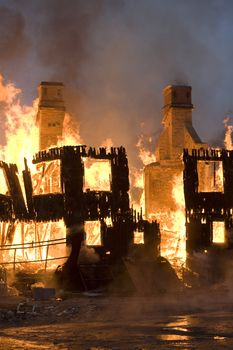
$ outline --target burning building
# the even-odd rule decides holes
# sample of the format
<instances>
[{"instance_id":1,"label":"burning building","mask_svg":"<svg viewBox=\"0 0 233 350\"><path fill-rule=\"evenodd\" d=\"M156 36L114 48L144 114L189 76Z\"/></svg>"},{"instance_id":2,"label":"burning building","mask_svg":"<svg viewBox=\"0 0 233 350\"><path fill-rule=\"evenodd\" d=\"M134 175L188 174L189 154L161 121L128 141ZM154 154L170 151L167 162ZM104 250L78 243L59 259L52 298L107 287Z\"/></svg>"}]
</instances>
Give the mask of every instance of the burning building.
<instances>
[{"instance_id":1,"label":"burning building","mask_svg":"<svg viewBox=\"0 0 233 350\"><path fill-rule=\"evenodd\" d=\"M147 219L152 220L158 220L160 224L161 236L161 254L171 261L175 267L180 266L185 262L186 256L185 215L185 208L183 190L183 165L182 156L184 148L192 149L205 148L208 146L201 141L194 128L192 122L192 114L193 108L191 91L193 90L190 86L170 85L164 89L164 96L163 119L162 118L163 129L158 141L155 152L156 156L156 161L146 166L144 170L145 194L145 214Z\"/></svg>"},{"instance_id":2,"label":"burning building","mask_svg":"<svg viewBox=\"0 0 233 350\"><path fill-rule=\"evenodd\" d=\"M65 261L66 248L59 257L59 248L61 244L65 249L66 243L72 247L68 258L59 274L60 281L64 281L64 276L68 277L70 284L75 284L87 289L109 281L109 277L112 273L110 266L113 266L114 273L120 269L122 273L123 260L130 255L142 262L144 258L154 263L160 255L160 235L158 223L144 220L141 213L137 213L130 208L129 193L129 171L126 150L122 147L113 147L109 150L103 147L99 148L89 147L82 145L55 147L62 136L65 111L63 99L63 85L59 83L48 83L42 82L39 87L39 104L37 116L37 124L39 128L39 151L34 156L31 165L24 159L25 167L22 175L18 172L17 165L0 162L0 166L7 190L0 197L0 220L3 224L1 228L1 265L19 267L28 263L38 263L44 265L46 270L49 261L55 262L54 268L59 260ZM83 247L89 247L92 253L98 257L93 266L92 257L84 266L80 263L79 254ZM139 245L134 239L139 235L143 237L143 241ZM107 267L108 277L103 279ZM132 268L132 264L128 264L128 269ZM30 249L32 254L27 254ZM92 272L88 271L92 266Z\"/></svg>"},{"instance_id":3,"label":"burning building","mask_svg":"<svg viewBox=\"0 0 233 350\"><path fill-rule=\"evenodd\" d=\"M192 113L193 107L190 86L169 86L164 89L163 123L164 127L157 144L156 151L156 162L147 165L144 170L145 182L145 210L147 219L156 219L160 222L161 236L161 253L171 259L175 259L175 267L185 261L188 268L195 272L192 276L197 276L201 279L210 282L216 281L223 276L224 266L229 260L227 256L232 254L229 250L232 246L232 200L231 196L232 178L232 151L216 149L210 149L207 144L203 143L200 139L192 125ZM176 261L180 254L181 261ZM186 250L189 255L186 261Z\"/></svg>"}]
</instances>

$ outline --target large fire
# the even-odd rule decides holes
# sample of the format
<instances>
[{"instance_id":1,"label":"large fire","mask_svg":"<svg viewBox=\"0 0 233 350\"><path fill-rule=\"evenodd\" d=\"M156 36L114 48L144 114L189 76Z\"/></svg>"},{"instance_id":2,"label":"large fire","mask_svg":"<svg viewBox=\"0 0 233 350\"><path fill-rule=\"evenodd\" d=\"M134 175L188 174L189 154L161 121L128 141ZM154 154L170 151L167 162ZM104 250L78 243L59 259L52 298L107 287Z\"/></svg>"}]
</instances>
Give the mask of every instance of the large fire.
<instances>
[{"instance_id":1,"label":"large fire","mask_svg":"<svg viewBox=\"0 0 233 350\"><path fill-rule=\"evenodd\" d=\"M5 84L2 76L0 76L0 105L2 114L5 118L3 127L5 140L5 145L0 147L0 159L22 166L25 157L32 172L34 194L53 192L60 192L59 171L59 161L36 165L32 165L32 155L37 152L39 147L38 140L39 131L35 123L38 106L37 98L30 107L21 104L19 96L21 91L11 83ZM22 268L26 260L34 263L30 266L46 267L57 266L58 260L53 260L61 257L60 264L67 255L65 240L66 232L64 223L60 221L55 223L27 223L17 222L0 224L0 236L2 249L0 258L1 262L14 262L15 267L18 263ZM176 211L159 212L154 214L149 220L156 219L160 223L161 239L161 255L169 259L176 268L184 265L186 257L185 240L185 209L183 187L183 175L181 173L173 179L173 190L172 195L176 203ZM131 202L135 210L144 210L145 205L144 190L143 167L156 161L155 155L144 146L143 137L140 137L136 146L139 158L142 162L142 168L130 167ZM93 162L86 158L84 162L85 172L85 189L104 190L109 190L111 173L108 161ZM58 145L75 145L84 143L80 136L78 126L74 125L71 116L66 113L63 130L63 136ZM86 223L88 244L100 244L99 237L99 223ZM232 148L231 136L232 128L226 125L227 132L225 140L228 150ZM0 173L0 192L5 194L7 190L3 174ZM109 147L113 146L112 140L107 138L101 146ZM136 189L140 195L136 200L132 192ZM143 239L139 234L135 239L138 243ZM18 169L20 176L23 169Z\"/></svg>"},{"instance_id":2,"label":"large fire","mask_svg":"<svg viewBox=\"0 0 233 350\"><path fill-rule=\"evenodd\" d=\"M164 212L159 212L155 213L146 219L152 220L156 220L160 223L161 239L161 255L167 258L178 271L180 267L182 267L186 259L185 236L185 208L183 188L183 175L181 171L180 175L173 178L173 187L172 196L176 204L176 211L172 211L168 210ZM157 161L156 160L155 154L149 151L144 145L143 136L141 136L137 144L139 156L144 166ZM141 188L142 192L139 205L143 208L145 207L144 187L143 168L141 169L136 169L133 175L137 174L137 178L134 183L135 187ZM152 141L149 137L149 143Z\"/></svg>"},{"instance_id":3,"label":"large fire","mask_svg":"<svg viewBox=\"0 0 233 350\"><path fill-rule=\"evenodd\" d=\"M31 107L22 105L19 97L21 90L17 88L12 83L4 84L3 76L0 76L0 99L2 116L5 118L3 127L5 140L5 145L0 147L0 159L21 166L24 164L25 157L32 172L33 194L56 193L61 191L59 177L59 162L55 161L41 164L34 166L32 163L32 157L39 149L39 130L35 123L38 106L38 99L36 99ZM3 264L9 264L10 267L31 268L33 269L54 267L66 260L63 259L67 256L65 239L66 233L64 221L43 223L33 223L19 222L15 221L14 223L6 223L4 222L0 224L0 236L1 242L0 259ZM109 162L92 162L85 158L85 189L105 190L110 187L110 169ZM77 125L74 124L69 114L66 112L63 128L63 135L61 140L59 140L58 146L83 144ZM97 224L90 226L87 222L86 227L88 243L94 245L99 243L99 228ZM0 178L0 191L3 195L7 193L7 185L1 169ZM113 142L109 139L106 139L101 146L111 147ZM19 168L19 177L22 185L21 167Z\"/></svg>"},{"instance_id":4,"label":"large fire","mask_svg":"<svg viewBox=\"0 0 233 350\"><path fill-rule=\"evenodd\" d=\"M5 145L0 147L0 159L22 165L25 157L33 174L33 190L35 194L50 192L60 192L58 164L53 162L36 166L32 165L32 155L38 151L38 129L35 122L38 106L37 98L31 107L22 105L19 97L21 90L15 87L13 83L5 84L1 75L0 80L0 100L2 104L2 113L5 117L4 127ZM66 257L65 234L65 227L63 221L56 223L24 223L16 222L12 224L6 223L1 223L1 244L5 248L1 252L1 261L15 262L14 266L26 261L34 262L33 268L37 266L53 267L57 265L56 257ZM179 259L183 262L185 258L184 211L184 203L181 174L179 178L174 179L174 186L173 195L177 203L177 211L173 213L158 213L155 218L159 220L161 226L162 240L161 249L164 256L170 259ZM108 162L92 162L87 159L85 163L85 188L103 190L109 187L110 181L110 168ZM76 125L72 125L72 118L66 113L62 138L59 142L59 146L69 144L67 145L84 144ZM131 188L135 188L141 191L140 199L134 200L131 195L133 207L138 210L144 207L144 192L143 167L139 169L131 167L130 172ZM156 160L155 155L146 149L141 136L136 146L138 150L138 156L144 166ZM89 230L90 226L87 222L89 244L99 244L98 231L98 225L94 224L93 235ZM112 147L112 140L107 138L101 146ZM4 179L1 175L1 192L4 193ZM13 240L8 243L9 232L12 233ZM22 169L18 169L20 175ZM48 241L52 243L48 247Z\"/></svg>"},{"instance_id":5,"label":"large fire","mask_svg":"<svg viewBox=\"0 0 233 350\"><path fill-rule=\"evenodd\" d=\"M34 193L38 193L39 189L45 192L48 188L58 192L58 179L53 175L57 173L57 164L52 164L45 166L47 170L36 167L32 164L32 160L33 154L37 152L39 147L39 131L35 123L38 105L38 98L34 101L32 106L26 106L21 104L19 96L22 91L15 87L13 83L4 84L3 77L0 75L0 101L1 113L4 118L3 128L4 134L0 136L5 137L5 145L0 147L0 159L8 162L17 164L17 166L23 166L24 162L24 158L26 158L29 166L33 172L33 189ZM65 227L62 221L54 223L34 223L16 222L10 223L1 222L0 227L0 231L1 245L0 258L3 264L8 264L11 266L23 268L25 267L35 269L45 267L52 267L63 261L66 256L65 231ZM0 183L1 187L0 192L6 195L7 189L5 178L1 172ZM64 140L73 143L77 143L78 133L76 139L71 131L68 136L64 137ZM69 115L65 117L64 130L70 130ZM18 168L19 174L19 178L22 184L21 168ZM42 172L51 175L49 176L41 176ZM34 264L27 264L24 263L29 261ZM58 257L60 260L53 260Z\"/></svg>"},{"instance_id":6,"label":"large fire","mask_svg":"<svg viewBox=\"0 0 233 350\"><path fill-rule=\"evenodd\" d=\"M176 204L176 211L170 211L170 210L158 212L151 215L150 220L156 220L160 223L161 241L161 255L169 260L179 275L180 276L186 260L186 244L185 221L185 207L183 185L183 175L181 172L178 176L174 176L173 181L173 185L172 196Z\"/></svg>"}]
</instances>

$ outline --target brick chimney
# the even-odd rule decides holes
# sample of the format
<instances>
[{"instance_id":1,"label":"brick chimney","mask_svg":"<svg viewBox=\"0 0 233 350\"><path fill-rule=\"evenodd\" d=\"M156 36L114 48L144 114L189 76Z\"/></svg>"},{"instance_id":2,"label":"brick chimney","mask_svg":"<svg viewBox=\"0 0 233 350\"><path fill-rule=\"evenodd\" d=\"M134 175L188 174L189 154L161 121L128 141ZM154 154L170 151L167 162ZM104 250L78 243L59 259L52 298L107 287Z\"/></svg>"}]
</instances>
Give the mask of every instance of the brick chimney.
<instances>
[{"instance_id":1,"label":"brick chimney","mask_svg":"<svg viewBox=\"0 0 233 350\"><path fill-rule=\"evenodd\" d=\"M192 115L193 107L191 94L192 90L191 86L169 85L163 91L164 98L163 115L162 123L164 127L157 144L156 149L156 162L146 166L144 170L145 192L145 210L147 218L153 218L153 215L161 211L176 210L176 204L172 195L173 183L175 176L182 174L183 166L182 160L183 148L191 149L195 148L208 147L208 145L202 142L193 127L192 122Z\"/></svg>"},{"instance_id":2,"label":"brick chimney","mask_svg":"<svg viewBox=\"0 0 233 350\"><path fill-rule=\"evenodd\" d=\"M39 146L40 150L48 148L52 146L56 146L59 139L62 135L63 123L64 122L65 110L63 95L64 85L59 82L41 82L38 89L39 91L39 105L37 117L37 123L39 127Z\"/></svg>"},{"instance_id":3,"label":"brick chimney","mask_svg":"<svg viewBox=\"0 0 233 350\"><path fill-rule=\"evenodd\" d=\"M156 149L156 160L172 160L179 159L183 151L183 148L194 148L203 146L203 145L192 124L192 113L193 107L191 94L192 90L191 86L169 85L163 90L164 98L163 116L162 123L164 125L164 129L159 139Z\"/></svg>"}]
</instances>

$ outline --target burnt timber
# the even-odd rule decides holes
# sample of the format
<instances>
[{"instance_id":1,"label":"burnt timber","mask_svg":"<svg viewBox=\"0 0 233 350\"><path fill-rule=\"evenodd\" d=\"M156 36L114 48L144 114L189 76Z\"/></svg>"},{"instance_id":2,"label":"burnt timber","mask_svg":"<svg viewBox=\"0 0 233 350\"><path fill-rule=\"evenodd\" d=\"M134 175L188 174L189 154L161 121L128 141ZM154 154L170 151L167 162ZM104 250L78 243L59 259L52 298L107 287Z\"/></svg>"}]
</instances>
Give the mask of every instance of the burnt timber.
<instances>
[{"instance_id":1,"label":"burnt timber","mask_svg":"<svg viewBox=\"0 0 233 350\"><path fill-rule=\"evenodd\" d=\"M0 221L12 221L13 227L15 221L28 222L45 222L63 219L67 229L67 244L72 246L70 255L62 270L58 270L58 275L61 280L67 279L72 280L76 285L87 284L80 277L81 266L76 266L81 247L85 241L85 221L100 221L101 245L93 247L100 259L100 263L94 269L96 274L99 268L103 269L103 264L107 264L108 268L113 264L117 270L122 269L121 261L128 257L129 251L133 247L135 256L148 258L154 260L160 255L160 235L158 222L149 222L143 219L141 213L137 213L130 208L129 197L129 172L126 152L123 147L113 148L109 151L104 148L95 148L82 146L66 146L38 152L33 159L33 163L38 165L53 161L59 160L60 174L60 193L33 194L32 176L26 160L23 175L23 182L26 198L24 199L18 176L17 166L0 162L7 183L8 193L0 196ZM110 191L94 191L84 188L85 167L84 162L85 157L97 160L109 160L111 170ZM134 232L143 232L144 244L134 244ZM111 219L112 224L110 226L105 223L107 218ZM88 268L93 267L92 263Z\"/></svg>"},{"instance_id":2,"label":"burnt timber","mask_svg":"<svg viewBox=\"0 0 233 350\"><path fill-rule=\"evenodd\" d=\"M213 222L222 222L225 227L225 241L223 245L226 248L232 248L233 244L233 223L232 219L233 207L233 151L222 149L194 149L191 151L185 149L183 154L184 170L184 190L186 210L186 227L187 249L189 253L196 251L202 251L214 246L213 237ZM217 162L222 164L223 174L223 186L222 191L214 192L209 192L199 191L198 187L201 179L198 173L198 162L208 163L210 162L214 163Z\"/></svg>"}]
</instances>

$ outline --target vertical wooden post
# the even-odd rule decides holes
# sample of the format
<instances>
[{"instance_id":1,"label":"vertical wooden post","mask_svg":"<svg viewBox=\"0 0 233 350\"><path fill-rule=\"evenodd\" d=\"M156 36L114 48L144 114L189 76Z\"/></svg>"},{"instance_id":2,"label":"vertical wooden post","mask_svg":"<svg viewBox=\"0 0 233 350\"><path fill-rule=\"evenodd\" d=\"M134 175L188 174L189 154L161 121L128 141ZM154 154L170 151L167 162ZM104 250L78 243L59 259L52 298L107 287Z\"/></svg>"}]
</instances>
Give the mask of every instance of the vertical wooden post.
<instances>
[{"instance_id":1,"label":"vertical wooden post","mask_svg":"<svg viewBox=\"0 0 233 350\"><path fill-rule=\"evenodd\" d=\"M45 266L45 272L47 268L47 261L49 248L49 244L48 242L46 249L46 253Z\"/></svg>"},{"instance_id":2,"label":"vertical wooden post","mask_svg":"<svg viewBox=\"0 0 233 350\"><path fill-rule=\"evenodd\" d=\"M17 250L15 247L14 251L14 255L13 268L13 269L15 273L16 265L15 267L16 264L16 260L15 262L16 258L16 250Z\"/></svg>"}]
</instances>

